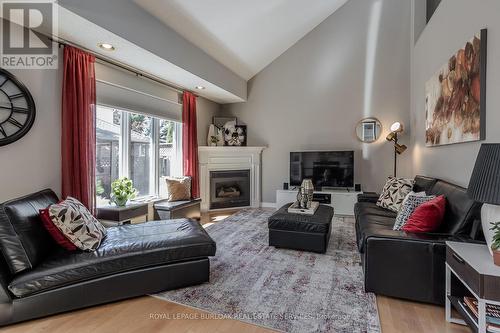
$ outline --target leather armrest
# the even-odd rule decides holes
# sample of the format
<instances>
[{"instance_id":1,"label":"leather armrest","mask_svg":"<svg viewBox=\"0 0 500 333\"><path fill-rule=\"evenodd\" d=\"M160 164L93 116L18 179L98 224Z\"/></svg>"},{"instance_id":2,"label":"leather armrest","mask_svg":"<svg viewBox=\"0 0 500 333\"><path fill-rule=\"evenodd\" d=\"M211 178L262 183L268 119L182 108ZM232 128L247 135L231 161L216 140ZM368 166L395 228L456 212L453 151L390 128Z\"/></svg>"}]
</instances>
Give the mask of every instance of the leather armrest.
<instances>
[{"instance_id":1,"label":"leather armrest","mask_svg":"<svg viewBox=\"0 0 500 333\"><path fill-rule=\"evenodd\" d=\"M365 287L366 291L389 296L437 304L444 304L445 258L446 247L445 241L451 239L438 236L410 234L397 236L396 231L392 236L382 237L372 237L367 239L366 244L364 265L365 277Z\"/></svg>"},{"instance_id":2,"label":"leather armrest","mask_svg":"<svg viewBox=\"0 0 500 333\"><path fill-rule=\"evenodd\" d=\"M376 203L378 200L380 195L376 193L372 192L365 192L367 193L358 194L357 200L359 201L357 202L367 202Z\"/></svg>"}]
</instances>

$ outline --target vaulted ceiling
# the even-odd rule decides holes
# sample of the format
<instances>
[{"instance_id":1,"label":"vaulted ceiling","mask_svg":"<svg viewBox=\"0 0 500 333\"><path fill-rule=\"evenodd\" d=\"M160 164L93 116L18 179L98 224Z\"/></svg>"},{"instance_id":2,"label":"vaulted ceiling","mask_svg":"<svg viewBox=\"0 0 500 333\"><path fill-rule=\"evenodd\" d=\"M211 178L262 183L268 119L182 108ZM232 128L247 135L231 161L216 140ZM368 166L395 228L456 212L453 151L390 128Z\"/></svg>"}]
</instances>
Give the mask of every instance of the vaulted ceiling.
<instances>
[{"instance_id":1,"label":"vaulted ceiling","mask_svg":"<svg viewBox=\"0 0 500 333\"><path fill-rule=\"evenodd\" d=\"M205 0L134 0L137 4L191 42L244 79L248 80L264 68L344 4L348 0Z\"/></svg>"},{"instance_id":2,"label":"vaulted ceiling","mask_svg":"<svg viewBox=\"0 0 500 333\"><path fill-rule=\"evenodd\" d=\"M219 103L230 103L246 101L247 95L247 81L278 57L349 0L105 0L58 0L60 17L58 37L150 74L184 89L192 90L197 86L205 87L198 94ZM101 42L111 43L117 47L113 53L100 50L96 45Z\"/></svg>"}]
</instances>

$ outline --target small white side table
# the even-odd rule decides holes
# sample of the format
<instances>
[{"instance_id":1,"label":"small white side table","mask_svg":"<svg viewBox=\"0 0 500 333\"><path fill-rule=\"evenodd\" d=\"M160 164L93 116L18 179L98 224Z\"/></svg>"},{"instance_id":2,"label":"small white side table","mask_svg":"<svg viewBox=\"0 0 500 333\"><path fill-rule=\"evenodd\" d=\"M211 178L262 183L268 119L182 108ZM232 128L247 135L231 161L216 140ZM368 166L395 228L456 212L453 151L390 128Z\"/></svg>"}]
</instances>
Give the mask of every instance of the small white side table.
<instances>
[{"instance_id":1,"label":"small white side table","mask_svg":"<svg viewBox=\"0 0 500 333\"><path fill-rule=\"evenodd\" d=\"M446 252L446 321L469 326L474 332L487 333L486 312L486 304L500 305L500 267L495 265L486 245L469 243L453 242L446 242L447 247ZM470 292L471 295L477 299L478 305L479 318L477 319L465 310L461 301L464 295L464 290ZM459 312L462 318L458 318L452 317L452 307Z\"/></svg>"}]
</instances>

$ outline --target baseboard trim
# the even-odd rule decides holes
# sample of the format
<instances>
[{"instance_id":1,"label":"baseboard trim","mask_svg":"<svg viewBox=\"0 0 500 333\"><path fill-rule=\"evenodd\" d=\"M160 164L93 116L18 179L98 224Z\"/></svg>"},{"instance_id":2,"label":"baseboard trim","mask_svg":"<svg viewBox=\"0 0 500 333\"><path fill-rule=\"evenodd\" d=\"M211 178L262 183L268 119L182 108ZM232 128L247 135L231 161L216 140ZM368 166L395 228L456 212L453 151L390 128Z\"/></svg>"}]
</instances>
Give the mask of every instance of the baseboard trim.
<instances>
[{"instance_id":1,"label":"baseboard trim","mask_svg":"<svg viewBox=\"0 0 500 333\"><path fill-rule=\"evenodd\" d=\"M261 207L264 208L276 208L276 203L262 202L261 203Z\"/></svg>"}]
</instances>

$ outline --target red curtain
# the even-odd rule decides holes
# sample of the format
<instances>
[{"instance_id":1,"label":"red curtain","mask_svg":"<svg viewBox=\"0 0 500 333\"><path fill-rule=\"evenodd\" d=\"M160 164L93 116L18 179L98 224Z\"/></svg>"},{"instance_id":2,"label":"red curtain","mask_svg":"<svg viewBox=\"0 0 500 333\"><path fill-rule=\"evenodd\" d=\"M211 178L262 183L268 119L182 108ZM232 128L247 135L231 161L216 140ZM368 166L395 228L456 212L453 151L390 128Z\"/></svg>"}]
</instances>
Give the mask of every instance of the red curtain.
<instances>
[{"instance_id":1,"label":"red curtain","mask_svg":"<svg viewBox=\"0 0 500 333\"><path fill-rule=\"evenodd\" d=\"M198 159L197 128L196 105L196 96L189 92L184 92L183 96L182 129L183 167L184 175L192 178L192 198L198 198L200 194L199 191L199 182Z\"/></svg>"},{"instance_id":2,"label":"red curtain","mask_svg":"<svg viewBox=\"0 0 500 333\"><path fill-rule=\"evenodd\" d=\"M94 56L74 47L64 46L63 86L62 91L62 142L61 146L62 164L62 197L71 196L79 200L94 214L95 208L95 112L96 98L95 91L96 87L94 66L95 60Z\"/></svg>"}]
</instances>

